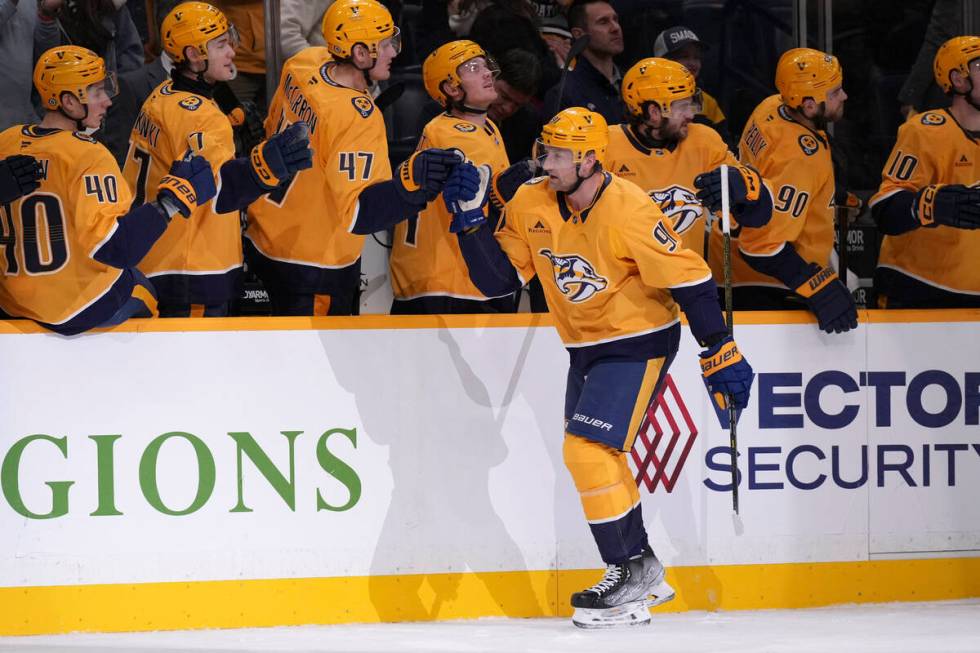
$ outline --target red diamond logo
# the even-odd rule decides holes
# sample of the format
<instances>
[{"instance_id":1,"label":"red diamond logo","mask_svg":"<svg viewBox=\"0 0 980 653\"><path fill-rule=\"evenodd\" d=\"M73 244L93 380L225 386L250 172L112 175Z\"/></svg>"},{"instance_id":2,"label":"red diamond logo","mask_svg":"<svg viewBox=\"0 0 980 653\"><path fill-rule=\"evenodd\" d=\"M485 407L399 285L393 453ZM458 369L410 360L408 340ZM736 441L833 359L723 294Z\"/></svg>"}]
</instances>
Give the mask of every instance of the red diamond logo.
<instances>
[{"instance_id":1,"label":"red diamond logo","mask_svg":"<svg viewBox=\"0 0 980 653\"><path fill-rule=\"evenodd\" d=\"M635 480L638 487L646 486L648 492L654 493L660 484L668 493L672 492L698 434L697 429L681 396L671 376L668 374L660 393L649 406L631 452L631 457L636 470Z\"/></svg>"}]
</instances>

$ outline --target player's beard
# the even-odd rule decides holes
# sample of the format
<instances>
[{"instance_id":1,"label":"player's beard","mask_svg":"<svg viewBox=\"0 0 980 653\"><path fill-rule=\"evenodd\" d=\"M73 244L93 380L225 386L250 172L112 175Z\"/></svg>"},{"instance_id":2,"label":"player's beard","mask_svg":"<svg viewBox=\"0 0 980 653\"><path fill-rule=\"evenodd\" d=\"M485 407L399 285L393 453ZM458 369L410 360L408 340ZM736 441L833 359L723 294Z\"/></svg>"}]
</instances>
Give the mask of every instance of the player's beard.
<instances>
[{"instance_id":1,"label":"player's beard","mask_svg":"<svg viewBox=\"0 0 980 653\"><path fill-rule=\"evenodd\" d=\"M826 102L821 102L818 113L811 119L817 129L822 131L826 131L828 124L839 121L843 116L843 103L839 104L834 114L828 114L827 109Z\"/></svg>"},{"instance_id":2,"label":"player's beard","mask_svg":"<svg viewBox=\"0 0 980 653\"><path fill-rule=\"evenodd\" d=\"M689 123L680 122L674 123L669 120L665 120L661 128L661 139L666 146L670 147L677 144L686 138L687 134L687 128Z\"/></svg>"}]
</instances>

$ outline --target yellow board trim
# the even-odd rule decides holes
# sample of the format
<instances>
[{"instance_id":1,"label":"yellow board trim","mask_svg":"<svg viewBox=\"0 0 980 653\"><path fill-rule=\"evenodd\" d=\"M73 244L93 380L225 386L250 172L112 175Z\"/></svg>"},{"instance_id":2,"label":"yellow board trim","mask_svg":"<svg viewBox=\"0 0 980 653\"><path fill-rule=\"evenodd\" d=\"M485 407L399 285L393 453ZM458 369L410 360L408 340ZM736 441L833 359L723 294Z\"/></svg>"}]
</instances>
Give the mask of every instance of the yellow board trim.
<instances>
[{"instance_id":1,"label":"yellow board trim","mask_svg":"<svg viewBox=\"0 0 980 653\"><path fill-rule=\"evenodd\" d=\"M317 317L252 317L133 319L111 329L99 329L92 332L141 333L255 331L358 330L461 328L513 328L553 326L550 314L513 314L435 315L405 316L378 315ZM937 309L933 310L862 310L857 312L861 323L929 323L980 322L980 309ZM816 319L807 311L747 311L735 313L735 325L794 324L816 324ZM52 333L29 320L0 320L0 335L22 333L29 334ZM682 314L681 321L686 325L686 320Z\"/></svg>"},{"instance_id":2,"label":"yellow board trim","mask_svg":"<svg viewBox=\"0 0 980 653\"><path fill-rule=\"evenodd\" d=\"M229 628L461 619L494 616L519 617L569 617L568 600L570 594L594 583L601 576L598 570L498 572L359 577L0 588L0 636L78 632L118 632L210 628ZM947 600L980 597L980 558L944 558L933 559L670 568L667 577L678 592L677 598L654 611L770 609L815 607L844 603Z\"/></svg>"}]
</instances>

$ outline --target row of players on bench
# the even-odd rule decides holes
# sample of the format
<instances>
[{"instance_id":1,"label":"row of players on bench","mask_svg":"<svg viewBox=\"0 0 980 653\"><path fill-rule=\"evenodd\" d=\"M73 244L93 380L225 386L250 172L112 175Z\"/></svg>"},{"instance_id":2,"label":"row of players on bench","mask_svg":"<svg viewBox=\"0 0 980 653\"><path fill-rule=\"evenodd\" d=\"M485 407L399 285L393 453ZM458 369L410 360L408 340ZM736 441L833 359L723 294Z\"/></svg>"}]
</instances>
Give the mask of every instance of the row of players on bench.
<instances>
[{"instance_id":1,"label":"row of players on bench","mask_svg":"<svg viewBox=\"0 0 980 653\"><path fill-rule=\"evenodd\" d=\"M590 174L615 174L641 185L669 219L665 232L654 237L698 252L722 278L721 235L708 213L720 211L721 165L726 163L737 239L733 268L737 307L799 307L801 297L826 332L844 332L857 325L854 300L831 267L834 207L850 203L836 187L825 126L841 116L846 95L838 59L812 49L791 49L779 61L775 82L779 93L762 102L747 122L737 159L711 129L691 122L700 97L693 78L682 65L661 58L642 59L624 75L622 91L632 121L608 130L601 116L581 108L582 134L543 132L530 159L509 165L500 136L485 110L494 99L495 64L476 43L450 42L429 56L422 67L426 90L447 109L427 125L415 154L391 174L383 120L368 93L370 83L385 80L401 43L388 9L373 0L343 0L333 4L322 20L327 48L309 48L287 61L265 125L270 136L246 157L235 158L231 124L212 100L214 84L234 78L236 33L223 14L205 2L178 5L162 23L162 42L175 64L172 78L153 91L137 120L122 173L104 148L82 133L100 126L115 89L99 56L69 45L49 50L38 61L33 79L47 112L39 125L14 126L0 135L0 165L6 269L0 283L0 306L10 317L26 317L65 335L118 324L131 317L225 315L238 288L244 258L266 284L276 315L351 314L355 309L364 235L394 227L391 273L395 313L512 311L513 298L487 298L472 281L456 236L499 226L505 205L523 184L542 174L553 182L569 169L579 173L586 156L597 161ZM915 115L903 126L871 208L885 237L879 268L883 304L894 306L980 305L980 271L967 256L980 250L979 153L976 133L980 128L980 37L957 37L944 44L935 58L936 81L953 97L951 109ZM586 301L601 286L602 267L574 252L543 250L542 282L547 302ZM584 223L590 210L562 212L567 224ZM249 219L243 245L237 211L248 208Z\"/></svg>"}]
</instances>

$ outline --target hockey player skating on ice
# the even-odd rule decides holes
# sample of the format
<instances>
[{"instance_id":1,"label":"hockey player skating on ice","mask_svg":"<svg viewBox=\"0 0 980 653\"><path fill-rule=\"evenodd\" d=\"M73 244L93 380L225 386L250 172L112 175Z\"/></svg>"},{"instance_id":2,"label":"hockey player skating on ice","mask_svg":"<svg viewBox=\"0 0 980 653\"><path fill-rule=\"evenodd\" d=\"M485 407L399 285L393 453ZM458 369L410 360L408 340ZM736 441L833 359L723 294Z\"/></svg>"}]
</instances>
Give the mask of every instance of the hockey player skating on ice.
<instances>
[{"instance_id":1,"label":"hockey player skating on ice","mask_svg":"<svg viewBox=\"0 0 980 653\"><path fill-rule=\"evenodd\" d=\"M650 622L649 607L673 599L674 592L665 580L665 569L650 547L642 518L639 492L626 462L646 409L657 394L676 353L680 338L679 307L686 312L692 333L704 349L700 360L708 388L716 395L731 396L736 407L746 406L754 373L728 333L719 308L715 283L703 258L683 247L669 220L639 187L602 169L602 162L608 143L608 126L600 115L582 108L570 108L558 114L544 127L534 153L545 174L522 185L506 207L496 234L486 227L479 201L456 201L454 188L478 188L477 197L486 202L486 182L469 163L457 167L442 194L455 218L469 224L458 238L473 283L488 297L516 290L536 275L540 276L548 306L571 359L566 385L564 459L579 492L586 519L607 569L601 581L571 597L576 626L591 628Z\"/></svg>"},{"instance_id":2,"label":"hockey player skating on ice","mask_svg":"<svg viewBox=\"0 0 980 653\"><path fill-rule=\"evenodd\" d=\"M934 63L935 82L952 98L952 106L946 110L929 111L911 117L899 130L897 142L882 172L882 185L871 201L872 211L880 231L885 234L875 280L881 308L980 308L980 266L976 262L980 244L980 74L980 36L964 36L950 39L937 52Z\"/></svg>"}]
</instances>

